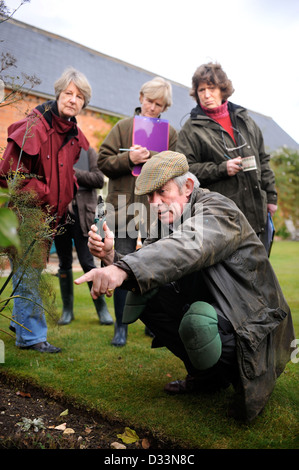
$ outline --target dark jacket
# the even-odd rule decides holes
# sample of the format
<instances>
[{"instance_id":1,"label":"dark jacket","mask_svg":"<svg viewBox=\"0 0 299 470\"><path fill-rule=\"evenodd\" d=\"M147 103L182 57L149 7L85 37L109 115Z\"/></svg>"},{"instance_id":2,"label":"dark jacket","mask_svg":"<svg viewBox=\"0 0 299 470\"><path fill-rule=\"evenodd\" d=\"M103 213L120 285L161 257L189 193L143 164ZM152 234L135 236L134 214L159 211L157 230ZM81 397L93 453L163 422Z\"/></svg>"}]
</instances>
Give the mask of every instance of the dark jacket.
<instances>
[{"instance_id":1,"label":"dark jacket","mask_svg":"<svg viewBox=\"0 0 299 470\"><path fill-rule=\"evenodd\" d=\"M102 189L104 182L104 174L98 169L97 162L98 157L96 151L90 147L88 151L82 149L81 151L79 160L74 166L76 176L79 187L75 197L75 202L78 208L79 219L81 228L84 236L88 237L88 233L92 224L94 223L95 211L98 197L97 194L97 189Z\"/></svg>"},{"instance_id":2,"label":"dark jacket","mask_svg":"<svg viewBox=\"0 0 299 470\"><path fill-rule=\"evenodd\" d=\"M149 216L149 207L146 196L135 196L134 191L136 178L132 174L133 165L130 160L128 151L121 152L119 148L130 148L132 145L134 117L130 117L119 121L112 129L101 145L98 160L98 168L109 178L108 193L106 202L114 208L115 214L114 220L112 220L112 214L108 214L109 227L119 235L125 233L129 223L134 217L134 212L128 208L132 203L142 203L147 211L147 216ZM177 134L174 128L170 125L169 130L169 150L175 150L177 138ZM141 220L141 224L147 226L149 221L148 218L143 219L142 214L139 219L135 218L136 227ZM140 108L136 108L135 114L140 114ZM151 156L158 152L150 152ZM119 223L122 220L123 224Z\"/></svg>"},{"instance_id":3,"label":"dark jacket","mask_svg":"<svg viewBox=\"0 0 299 470\"><path fill-rule=\"evenodd\" d=\"M231 200L219 194L200 189L193 191L190 202L183 213L182 224L172 234L164 236L165 227L158 223L153 229L154 236L146 240L139 250L122 258L117 264L124 269L133 273L133 283L137 292L143 294L157 287L182 278L195 271L201 271L203 284L197 288L205 294L207 289L214 299L213 304L218 312L230 321L234 329L236 340L241 392L248 420L253 419L265 405L274 387L276 379L282 372L291 355L291 341L295 338L290 310L262 244L247 221L244 215Z\"/></svg>"},{"instance_id":4,"label":"dark jacket","mask_svg":"<svg viewBox=\"0 0 299 470\"><path fill-rule=\"evenodd\" d=\"M8 143L0 164L0 186L6 186L6 178L11 170L15 171L18 167L24 178L22 185L23 190L32 190L36 193L43 208L51 207L51 214L57 216L57 223L65 214L69 203L72 199L77 186L73 165L78 160L81 148L88 149L89 144L82 132L77 126L75 117L69 121L59 118L56 101L50 101L32 110L28 117L9 126L8 131ZM18 161L21 153L20 163Z\"/></svg>"},{"instance_id":5,"label":"dark jacket","mask_svg":"<svg viewBox=\"0 0 299 470\"><path fill-rule=\"evenodd\" d=\"M236 132L237 145L229 134L215 121L207 116L199 105L192 110L190 116L179 133L176 150L186 155L191 172L195 174L199 180L202 187L218 192L232 199L244 214L256 233L263 233L266 225L268 203L277 204L277 193L275 187L275 178L269 164L270 156L265 152L263 139L261 131L243 107L228 102L228 107L233 127L238 130L246 141L246 146L238 150L227 152L225 147L230 148L236 147L244 142ZM227 176L227 159L226 155L232 158L240 156L255 156L258 169L245 172L241 171L234 176Z\"/></svg>"}]
</instances>

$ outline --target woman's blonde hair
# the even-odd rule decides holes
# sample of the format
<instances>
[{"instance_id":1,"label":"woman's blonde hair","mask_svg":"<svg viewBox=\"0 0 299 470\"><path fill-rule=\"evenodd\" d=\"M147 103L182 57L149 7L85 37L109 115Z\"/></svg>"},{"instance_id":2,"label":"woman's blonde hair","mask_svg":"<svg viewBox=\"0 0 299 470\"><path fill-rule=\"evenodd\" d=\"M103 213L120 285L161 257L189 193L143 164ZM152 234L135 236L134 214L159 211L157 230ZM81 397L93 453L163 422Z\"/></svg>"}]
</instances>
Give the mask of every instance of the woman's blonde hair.
<instances>
[{"instance_id":1,"label":"woman's blonde hair","mask_svg":"<svg viewBox=\"0 0 299 470\"><path fill-rule=\"evenodd\" d=\"M59 79L55 82L54 87L56 100L58 100L60 93L66 89L72 81L76 86L81 92L84 96L84 104L83 108L87 106L90 100L91 96L91 87L85 75L72 67L68 67L63 73Z\"/></svg>"},{"instance_id":2,"label":"woman's blonde hair","mask_svg":"<svg viewBox=\"0 0 299 470\"><path fill-rule=\"evenodd\" d=\"M172 88L171 83L161 77L155 77L155 78L143 84L140 90L140 95L152 99L163 99L165 105L164 112L172 105Z\"/></svg>"}]
</instances>

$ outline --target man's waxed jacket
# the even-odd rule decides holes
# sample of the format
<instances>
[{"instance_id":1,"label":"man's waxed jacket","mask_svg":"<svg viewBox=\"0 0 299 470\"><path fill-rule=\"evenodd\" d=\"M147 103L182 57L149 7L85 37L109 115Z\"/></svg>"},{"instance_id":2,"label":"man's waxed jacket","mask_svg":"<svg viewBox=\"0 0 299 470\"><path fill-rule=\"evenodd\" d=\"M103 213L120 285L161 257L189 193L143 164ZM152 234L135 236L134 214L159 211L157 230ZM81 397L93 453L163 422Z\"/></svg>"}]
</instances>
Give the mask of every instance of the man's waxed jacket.
<instances>
[{"instance_id":1,"label":"man's waxed jacket","mask_svg":"<svg viewBox=\"0 0 299 470\"><path fill-rule=\"evenodd\" d=\"M264 247L247 221L244 215L231 200L218 193L198 189L193 191L190 201L186 206L179 227L170 235L168 229L156 222L152 229L152 237L147 239L139 250L122 258L117 264L131 270L134 288L142 294L167 283L180 279L195 271L201 271L204 284L197 289L208 289L213 298L215 308L230 321L234 329L237 347L237 357L240 380L240 389L247 418L251 420L260 412L265 405L274 387L276 379L282 372L291 355L291 343L294 338L294 330L290 310L268 258Z\"/></svg>"}]
</instances>

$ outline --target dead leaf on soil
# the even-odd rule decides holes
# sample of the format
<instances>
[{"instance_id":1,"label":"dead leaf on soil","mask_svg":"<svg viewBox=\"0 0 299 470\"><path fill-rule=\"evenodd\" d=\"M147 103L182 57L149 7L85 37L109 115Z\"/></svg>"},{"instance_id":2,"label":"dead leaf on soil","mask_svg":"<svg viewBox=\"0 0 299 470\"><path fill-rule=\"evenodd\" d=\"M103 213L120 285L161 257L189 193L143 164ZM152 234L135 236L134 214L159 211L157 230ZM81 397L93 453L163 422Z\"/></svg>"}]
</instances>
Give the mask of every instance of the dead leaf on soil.
<instances>
[{"instance_id":1,"label":"dead leaf on soil","mask_svg":"<svg viewBox=\"0 0 299 470\"><path fill-rule=\"evenodd\" d=\"M60 425L54 427L54 429L64 431L66 428L66 423L64 423Z\"/></svg>"},{"instance_id":2,"label":"dead leaf on soil","mask_svg":"<svg viewBox=\"0 0 299 470\"><path fill-rule=\"evenodd\" d=\"M143 449L146 449L150 448L150 441L149 443L148 439L144 438L143 437L142 442L141 444Z\"/></svg>"},{"instance_id":3,"label":"dead leaf on soil","mask_svg":"<svg viewBox=\"0 0 299 470\"><path fill-rule=\"evenodd\" d=\"M135 431L129 428L130 427L125 427L125 432L122 434L117 434L117 437L121 439L125 444L130 444L135 442L139 440L139 438Z\"/></svg>"},{"instance_id":4,"label":"dead leaf on soil","mask_svg":"<svg viewBox=\"0 0 299 470\"><path fill-rule=\"evenodd\" d=\"M113 449L126 449L126 446L123 444L116 442L112 442L114 443L111 443L110 447Z\"/></svg>"},{"instance_id":5,"label":"dead leaf on soil","mask_svg":"<svg viewBox=\"0 0 299 470\"><path fill-rule=\"evenodd\" d=\"M66 428L63 433L63 435L70 435L75 433L75 431L71 428Z\"/></svg>"},{"instance_id":6,"label":"dead leaf on soil","mask_svg":"<svg viewBox=\"0 0 299 470\"><path fill-rule=\"evenodd\" d=\"M31 398L31 394L29 393L24 392L20 391L18 391L17 390L16 395L27 398Z\"/></svg>"}]
</instances>

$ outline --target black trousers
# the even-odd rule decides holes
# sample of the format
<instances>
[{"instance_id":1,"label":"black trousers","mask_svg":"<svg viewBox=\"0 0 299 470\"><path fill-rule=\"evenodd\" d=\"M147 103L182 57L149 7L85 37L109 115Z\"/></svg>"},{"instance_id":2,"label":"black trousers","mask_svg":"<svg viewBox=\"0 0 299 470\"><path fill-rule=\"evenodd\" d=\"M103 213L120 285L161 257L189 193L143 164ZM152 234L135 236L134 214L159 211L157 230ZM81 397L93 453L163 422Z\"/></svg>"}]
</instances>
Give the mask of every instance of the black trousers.
<instances>
[{"instance_id":1,"label":"black trousers","mask_svg":"<svg viewBox=\"0 0 299 470\"><path fill-rule=\"evenodd\" d=\"M62 270L68 270L72 269L73 257L73 239L79 262L84 272L85 273L96 267L94 261L93 255L91 254L87 245L88 241L88 237L84 237L80 224L77 205L73 205L73 209L74 213L71 217L71 223L66 224L63 230L63 233L56 236L54 241L59 261L59 268Z\"/></svg>"},{"instance_id":2,"label":"black trousers","mask_svg":"<svg viewBox=\"0 0 299 470\"><path fill-rule=\"evenodd\" d=\"M189 308L192 303L196 301L205 301L213 305L213 302L204 286L201 273L194 273L179 281L164 286L160 288L158 293L154 298L150 300L140 318L147 327L153 332L155 336L152 343L152 347L166 347L175 355L182 360L189 375L195 377L200 388L210 390L217 390L221 388L225 388L238 380L234 331L230 322L216 310L218 314L218 328L222 343L222 354L216 365L206 370L202 371L195 368L192 364L178 332L181 320L183 316Z\"/></svg>"}]
</instances>

